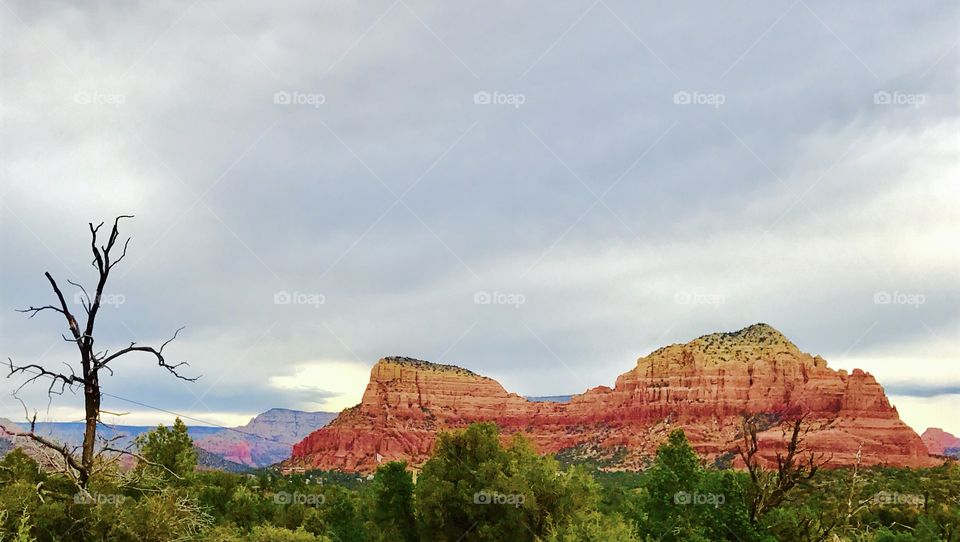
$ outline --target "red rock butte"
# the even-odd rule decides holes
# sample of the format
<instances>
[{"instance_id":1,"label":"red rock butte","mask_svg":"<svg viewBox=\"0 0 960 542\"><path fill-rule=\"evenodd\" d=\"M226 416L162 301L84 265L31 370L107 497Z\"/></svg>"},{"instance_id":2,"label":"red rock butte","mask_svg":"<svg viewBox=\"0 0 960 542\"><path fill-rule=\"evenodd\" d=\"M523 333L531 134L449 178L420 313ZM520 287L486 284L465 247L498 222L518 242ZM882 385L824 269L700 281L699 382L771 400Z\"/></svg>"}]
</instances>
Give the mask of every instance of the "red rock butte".
<instances>
[{"instance_id":1,"label":"red rock butte","mask_svg":"<svg viewBox=\"0 0 960 542\"><path fill-rule=\"evenodd\" d=\"M314 432L294 446L290 465L361 472L373 471L380 461L405 460L415 467L421 465L431 454L437 432L483 421L496 422L505 438L518 431L526 435L541 453L562 453L572 458L596 460L612 469L641 470L673 428L682 428L697 451L709 460L735 460L743 414L806 413L806 448L825 455L832 467L855 464L859 452L861 464L920 467L938 464L914 430L902 422L873 376L856 368L852 373L830 369L823 358L803 353L774 328L765 324L755 324L736 332L705 335L690 342L663 347L638 360L634 368L618 377L613 388L600 386L574 396L566 403L530 401L506 390L494 380L459 367L400 357L383 358L375 364L360 404L344 410L332 423ZM769 460L784 446L785 437L779 424L760 433L761 454Z\"/></svg>"}]
</instances>

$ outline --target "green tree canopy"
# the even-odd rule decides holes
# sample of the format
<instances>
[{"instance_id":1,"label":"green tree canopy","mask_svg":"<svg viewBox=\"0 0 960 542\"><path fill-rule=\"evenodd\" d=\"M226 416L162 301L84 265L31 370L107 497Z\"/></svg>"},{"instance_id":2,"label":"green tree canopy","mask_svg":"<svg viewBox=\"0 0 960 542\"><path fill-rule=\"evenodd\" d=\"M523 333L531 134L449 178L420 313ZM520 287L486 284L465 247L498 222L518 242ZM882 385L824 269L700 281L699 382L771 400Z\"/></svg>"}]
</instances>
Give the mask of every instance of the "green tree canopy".
<instances>
[{"instance_id":1,"label":"green tree canopy","mask_svg":"<svg viewBox=\"0 0 960 542\"><path fill-rule=\"evenodd\" d=\"M647 473L639 499L641 503L631 509L642 511L640 516L634 518L640 526L642 532L664 541L703 541L729 540L742 542L763 539L749 520L749 514L744 502L742 483L743 476L730 471L707 470L701 466L699 457L688 441L682 429L675 429L659 448L654 463Z\"/></svg>"},{"instance_id":2,"label":"green tree canopy","mask_svg":"<svg viewBox=\"0 0 960 542\"><path fill-rule=\"evenodd\" d=\"M163 479L168 480L172 478L184 478L192 474L197 464L197 456L186 426L178 416L171 428L160 425L155 429L137 437L136 443L139 453L146 461L139 464L138 468L148 471Z\"/></svg>"},{"instance_id":3,"label":"green tree canopy","mask_svg":"<svg viewBox=\"0 0 960 542\"><path fill-rule=\"evenodd\" d=\"M552 457L539 457L527 440L517 435L507 448L501 447L499 431L493 423L472 424L464 430L439 434L433 457L424 466L416 487L416 511L422 539L438 541L532 541L546 537L553 527L566 524L577 512L596 508L598 488L591 478L578 469L562 470Z\"/></svg>"},{"instance_id":4,"label":"green tree canopy","mask_svg":"<svg viewBox=\"0 0 960 542\"><path fill-rule=\"evenodd\" d=\"M418 541L413 506L414 482L405 462L390 462L379 467L376 471L371 492L370 519L373 525L371 535L376 537L377 541L393 541L414 542Z\"/></svg>"}]
</instances>

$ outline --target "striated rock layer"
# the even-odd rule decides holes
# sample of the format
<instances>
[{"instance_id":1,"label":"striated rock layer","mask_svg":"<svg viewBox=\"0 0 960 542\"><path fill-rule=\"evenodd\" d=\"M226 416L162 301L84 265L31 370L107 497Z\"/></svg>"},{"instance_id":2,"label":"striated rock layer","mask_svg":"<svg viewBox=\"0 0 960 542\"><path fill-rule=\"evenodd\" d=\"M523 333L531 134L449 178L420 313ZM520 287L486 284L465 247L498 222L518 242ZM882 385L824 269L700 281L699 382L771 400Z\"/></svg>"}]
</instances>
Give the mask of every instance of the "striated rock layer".
<instances>
[{"instance_id":1,"label":"striated rock layer","mask_svg":"<svg viewBox=\"0 0 960 542\"><path fill-rule=\"evenodd\" d=\"M573 457L605 460L615 469L641 469L672 428L682 427L698 452L710 459L730 458L737 445L741 418L744 413L771 413L782 418L806 412L808 449L823 453L834 466L854 464L859 450L862 464L922 466L936 464L918 435L902 421L873 376L858 369L850 373L829 369L825 360L802 352L774 328L758 323L737 332L706 335L688 343L667 346L639 359L633 369L619 376L613 389L602 385L572 397L567 403L533 402L506 390L497 382L462 368L399 357L384 358L376 363L360 404L343 411L335 420L295 445L290 463L310 467L366 472L374 470L379 461L405 460L417 467L430 455L437 432L479 421L495 421L506 437L520 431L532 440L541 453L565 452ZM769 460L783 444L783 433L777 425L761 434L761 449Z\"/></svg>"}]
</instances>

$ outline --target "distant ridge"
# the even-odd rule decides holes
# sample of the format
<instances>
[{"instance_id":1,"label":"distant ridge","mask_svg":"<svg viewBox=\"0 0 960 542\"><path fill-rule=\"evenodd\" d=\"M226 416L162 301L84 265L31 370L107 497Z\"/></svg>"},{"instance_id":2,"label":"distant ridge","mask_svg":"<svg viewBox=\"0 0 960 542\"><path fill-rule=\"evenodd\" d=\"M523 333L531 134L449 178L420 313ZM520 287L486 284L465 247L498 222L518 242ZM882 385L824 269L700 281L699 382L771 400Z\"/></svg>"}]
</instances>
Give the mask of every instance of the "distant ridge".
<instances>
[{"instance_id":1,"label":"distant ridge","mask_svg":"<svg viewBox=\"0 0 960 542\"><path fill-rule=\"evenodd\" d=\"M921 438L931 454L948 456L960 458L960 438L940 428L931 428L926 429L921 436Z\"/></svg>"},{"instance_id":2,"label":"distant ridge","mask_svg":"<svg viewBox=\"0 0 960 542\"><path fill-rule=\"evenodd\" d=\"M532 402L547 402L564 403L568 403L571 399L573 395L555 395L553 396L524 396L525 399Z\"/></svg>"},{"instance_id":3,"label":"distant ridge","mask_svg":"<svg viewBox=\"0 0 960 542\"><path fill-rule=\"evenodd\" d=\"M199 446L229 461L251 467L262 467L271 465L289 458L294 444L312 432L324 426L335 418L338 413L328 412L309 412L287 409L274 408L257 415L244 425L227 431L220 431L197 438L195 442Z\"/></svg>"},{"instance_id":4,"label":"distant ridge","mask_svg":"<svg viewBox=\"0 0 960 542\"><path fill-rule=\"evenodd\" d=\"M238 472L251 468L265 467L289 458L293 445L312 432L324 426L336 417L337 412L308 412L282 408L273 408L254 417L245 425L234 428L188 425L188 431L197 448L206 453L198 453L202 466ZM36 427L39 434L72 446L78 446L83 442L84 422L37 422ZM112 445L123 448L131 445L136 437L155 428L157 426L129 425L103 425L97 433L108 438L119 437ZM0 433L0 451L12 446L10 437ZM0 425L14 426L26 431L27 425L0 418Z\"/></svg>"},{"instance_id":5,"label":"distant ridge","mask_svg":"<svg viewBox=\"0 0 960 542\"><path fill-rule=\"evenodd\" d=\"M230 461L226 460L219 456L200 447L194 446L194 450L197 455L197 460L198 466L202 469L241 473L254 471L251 467Z\"/></svg>"}]
</instances>

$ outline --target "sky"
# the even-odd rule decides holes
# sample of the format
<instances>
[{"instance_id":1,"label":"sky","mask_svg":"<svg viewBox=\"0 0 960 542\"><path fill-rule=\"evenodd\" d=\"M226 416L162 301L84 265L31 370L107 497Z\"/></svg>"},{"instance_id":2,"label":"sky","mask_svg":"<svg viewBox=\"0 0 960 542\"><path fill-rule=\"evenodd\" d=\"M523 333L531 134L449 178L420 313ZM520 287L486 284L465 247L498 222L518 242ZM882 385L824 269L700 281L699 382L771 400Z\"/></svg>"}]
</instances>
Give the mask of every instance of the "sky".
<instances>
[{"instance_id":1,"label":"sky","mask_svg":"<svg viewBox=\"0 0 960 542\"><path fill-rule=\"evenodd\" d=\"M170 360L187 361L194 384L171 378L149 358L125 358L105 380L105 406L121 424L169 422L173 411L203 422L236 425L271 407L335 411L357 403L374 362L385 355L403 355L466 367L525 395L569 394L612 382L659 346L765 321L835 368L863 368L878 378L905 421L919 431L934 425L960 435L960 321L958 41L959 5L952 1L884 2L772 1L722 5L712 2L431 2L404 0L357 2L40 2L3 0L0 4L0 176L0 355L56 368L76 359L55 313L29 318L14 309L54 301L42 273L49 270L74 300L68 280L92 284L87 224L131 213L120 232L131 237L128 257L113 272L98 327L97 345L158 344L186 325L165 351ZM46 397L44 386L34 385L17 395L43 420L80 419L82 396ZM0 381L0 417L23 419L13 380Z\"/></svg>"}]
</instances>

